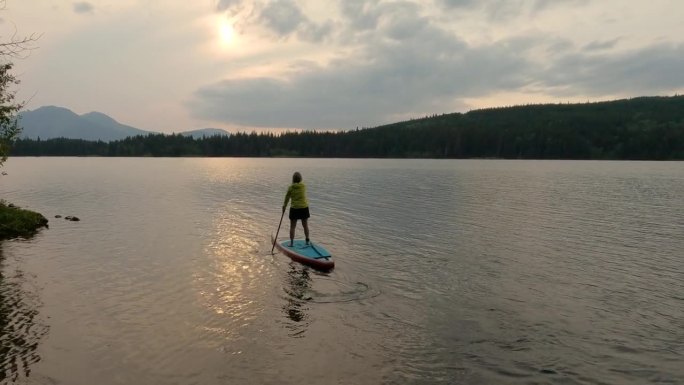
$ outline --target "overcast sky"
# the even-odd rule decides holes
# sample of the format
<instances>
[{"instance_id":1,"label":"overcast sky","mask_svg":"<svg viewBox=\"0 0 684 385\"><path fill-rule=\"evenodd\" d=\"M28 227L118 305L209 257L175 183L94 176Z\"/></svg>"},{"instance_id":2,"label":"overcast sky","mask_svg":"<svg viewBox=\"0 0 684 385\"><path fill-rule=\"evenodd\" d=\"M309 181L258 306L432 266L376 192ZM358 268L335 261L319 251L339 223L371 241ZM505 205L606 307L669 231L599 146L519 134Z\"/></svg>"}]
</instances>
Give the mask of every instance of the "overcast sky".
<instances>
[{"instance_id":1,"label":"overcast sky","mask_svg":"<svg viewBox=\"0 0 684 385\"><path fill-rule=\"evenodd\" d=\"M28 57L13 60L20 81L19 97L28 101L28 110L51 104L66 107L80 114L98 110L123 123L147 130L174 132L207 127L246 131L274 128L339 129L374 126L437 113L462 112L477 108L545 102L585 102L646 95L672 95L684 91L684 0L313 0L155 0L8 0L0 14L0 35L4 42L13 36L41 35Z\"/></svg>"}]
</instances>

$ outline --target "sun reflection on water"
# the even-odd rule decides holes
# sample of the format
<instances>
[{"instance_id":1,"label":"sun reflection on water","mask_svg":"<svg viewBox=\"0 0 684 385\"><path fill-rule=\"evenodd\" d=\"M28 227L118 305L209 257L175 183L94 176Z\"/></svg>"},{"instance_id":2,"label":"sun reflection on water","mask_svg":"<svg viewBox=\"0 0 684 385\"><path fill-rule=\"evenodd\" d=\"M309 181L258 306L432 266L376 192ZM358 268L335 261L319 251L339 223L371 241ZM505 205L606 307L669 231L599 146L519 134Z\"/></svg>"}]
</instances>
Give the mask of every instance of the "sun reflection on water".
<instances>
[{"instance_id":1,"label":"sun reflection on water","mask_svg":"<svg viewBox=\"0 0 684 385\"><path fill-rule=\"evenodd\" d=\"M251 326L264 310L263 301L259 301L266 293L268 286L262 283L271 275L268 259L260 255L259 232L254 220L245 213L237 209L234 204L226 204L215 213L212 230L214 234L209 240L204 250L206 265L202 267L195 278L201 302L208 311L205 322L201 327L207 333L227 339L238 338L241 329Z\"/></svg>"}]
</instances>

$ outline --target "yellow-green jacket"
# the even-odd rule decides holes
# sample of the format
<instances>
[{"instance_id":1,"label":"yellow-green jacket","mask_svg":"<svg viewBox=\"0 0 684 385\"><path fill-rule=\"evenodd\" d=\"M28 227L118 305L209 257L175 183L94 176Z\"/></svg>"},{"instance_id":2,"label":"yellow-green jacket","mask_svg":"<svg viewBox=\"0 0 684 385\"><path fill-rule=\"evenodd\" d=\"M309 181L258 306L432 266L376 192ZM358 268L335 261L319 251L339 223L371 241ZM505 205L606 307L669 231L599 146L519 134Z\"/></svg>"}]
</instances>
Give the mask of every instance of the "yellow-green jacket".
<instances>
[{"instance_id":1,"label":"yellow-green jacket","mask_svg":"<svg viewBox=\"0 0 684 385\"><path fill-rule=\"evenodd\" d=\"M306 197L306 186L301 182L299 183L294 183L289 186L286 194L284 203L282 207L286 207L290 199L292 200L291 207L296 209L300 208L304 208L308 207L308 203Z\"/></svg>"}]
</instances>

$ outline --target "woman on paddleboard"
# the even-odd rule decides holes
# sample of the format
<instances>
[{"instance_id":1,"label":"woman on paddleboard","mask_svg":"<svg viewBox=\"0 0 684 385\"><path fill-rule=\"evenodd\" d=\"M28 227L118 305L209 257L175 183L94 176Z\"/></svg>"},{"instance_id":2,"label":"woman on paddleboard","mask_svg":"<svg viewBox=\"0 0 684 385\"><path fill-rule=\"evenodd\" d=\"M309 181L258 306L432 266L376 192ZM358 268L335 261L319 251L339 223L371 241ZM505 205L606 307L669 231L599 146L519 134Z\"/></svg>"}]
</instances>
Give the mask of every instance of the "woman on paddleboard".
<instances>
[{"instance_id":1,"label":"woman on paddleboard","mask_svg":"<svg viewBox=\"0 0 684 385\"><path fill-rule=\"evenodd\" d=\"M308 219L310 216L306 194L306 187L302 182L302 175L298 172L294 172L292 179L292 183L288 188L285 198L284 204L282 209L284 213L289 201L292 201L289 213L290 225L290 246L293 246L295 231L297 220L301 220L306 239L306 244L309 244L309 236Z\"/></svg>"}]
</instances>

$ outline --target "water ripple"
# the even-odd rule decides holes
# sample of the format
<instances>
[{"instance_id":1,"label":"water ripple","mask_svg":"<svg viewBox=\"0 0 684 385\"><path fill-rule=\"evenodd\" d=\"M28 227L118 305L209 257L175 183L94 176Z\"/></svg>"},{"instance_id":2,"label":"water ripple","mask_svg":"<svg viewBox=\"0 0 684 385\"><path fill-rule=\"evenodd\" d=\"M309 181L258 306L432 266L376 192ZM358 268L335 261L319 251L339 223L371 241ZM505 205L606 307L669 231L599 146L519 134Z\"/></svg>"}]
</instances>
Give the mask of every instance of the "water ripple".
<instances>
[{"instance_id":1,"label":"water ripple","mask_svg":"<svg viewBox=\"0 0 684 385\"><path fill-rule=\"evenodd\" d=\"M21 267L21 261L7 260L3 255L3 248L0 244L0 383L15 383L20 379L25 379L31 375L31 366L41 360L38 349L41 340L48 331L48 327L39 316L39 309L42 304L40 300L39 293L33 282L33 277L27 277Z\"/></svg>"},{"instance_id":2,"label":"water ripple","mask_svg":"<svg viewBox=\"0 0 684 385\"><path fill-rule=\"evenodd\" d=\"M684 214L682 163L648 162L568 162L291 159L12 159L6 165L11 171L1 195L16 204L41 211L51 218L50 228L29 241L4 243L5 260L0 281L4 381L28 379L37 383L256 384L294 383L417 384L488 383L684 383L681 358L684 353L684 266L682 261ZM294 170L302 172L309 191L311 236L332 251L337 268L321 274L272 251L269 236L277 229L284 192ZM80 216L81 223L52 219L55 214ZM289 225L285 219L280 236L287 233Z\"/></svg>"}]
</instances>

